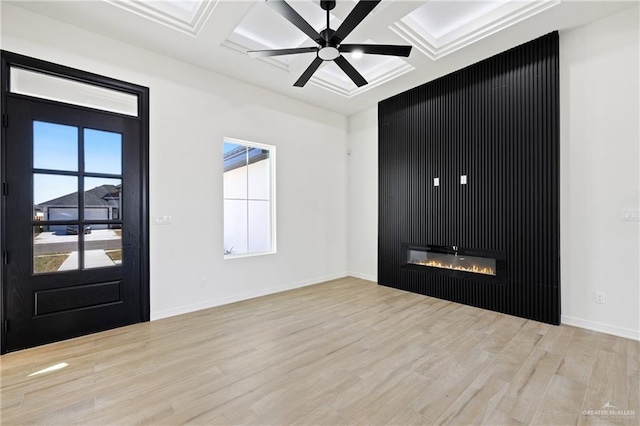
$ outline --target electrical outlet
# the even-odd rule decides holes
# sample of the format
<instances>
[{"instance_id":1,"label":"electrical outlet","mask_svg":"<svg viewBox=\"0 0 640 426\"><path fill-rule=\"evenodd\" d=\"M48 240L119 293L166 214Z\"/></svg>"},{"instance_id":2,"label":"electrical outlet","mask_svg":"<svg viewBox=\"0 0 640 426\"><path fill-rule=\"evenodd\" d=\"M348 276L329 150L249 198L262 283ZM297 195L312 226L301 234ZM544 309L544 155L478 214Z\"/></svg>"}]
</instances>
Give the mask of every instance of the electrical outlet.
<instances>
[{"instance_id":1,"label":"electrical outlet","mask_svg":"<svg viewBox=\"0 0 640 426\"><path fill-rule=\"evenodd\" d=\"M605 294L602 292L595 292L594 295L594 299L595 303L601 304L605 304Z\"/></svg>"},{"instance_id":2,"label":"electrical outlet","mask_svg":"<svg viewBox=\"0 0 640 426\"><path fill-rule=\"evenodd\" d=\"M460 184L465 185L467 184L467 175L461 175L460 178Z\"/></svg>"},{"instance_id":3,"label":"electrical outlet","mask_svg":"<svg viewBox=\"0 0 640 426\"><path fill-rule=\"evenodd\" d=\"M200 285L201 288L205 288L206 286L206 280L203 278L201 278Z\"/></svg>"}]
</instances>

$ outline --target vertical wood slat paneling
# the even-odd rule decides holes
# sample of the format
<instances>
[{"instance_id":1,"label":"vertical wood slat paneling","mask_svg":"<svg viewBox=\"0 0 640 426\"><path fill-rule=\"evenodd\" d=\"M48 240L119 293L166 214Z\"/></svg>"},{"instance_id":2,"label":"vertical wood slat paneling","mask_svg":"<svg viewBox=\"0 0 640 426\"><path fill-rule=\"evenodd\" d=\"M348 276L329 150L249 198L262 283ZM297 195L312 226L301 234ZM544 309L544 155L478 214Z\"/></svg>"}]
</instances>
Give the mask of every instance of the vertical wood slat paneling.
<instances>
[{"instance_id":1,"label":"vertical wood slat paneling","mask_svg":"<svg viewBox=\"0 0 640 426\"><path fill-rule=\"evenodd\" d=\"M381 102L379 108L379 221L378 282L383 285L407 290L549 323L560 324L559 200L559 104L558 33L554 32L538 39ZM497 281L477 280L469 274L445 275L426 268L422 271L402 267L406 256L401 244L456 246L471 249L506 252L506 273ZM468 185L460 185L461 174L468 175ZM433 187L434 177L440 177L440 187Z\"/></svg>"}]
</instances>

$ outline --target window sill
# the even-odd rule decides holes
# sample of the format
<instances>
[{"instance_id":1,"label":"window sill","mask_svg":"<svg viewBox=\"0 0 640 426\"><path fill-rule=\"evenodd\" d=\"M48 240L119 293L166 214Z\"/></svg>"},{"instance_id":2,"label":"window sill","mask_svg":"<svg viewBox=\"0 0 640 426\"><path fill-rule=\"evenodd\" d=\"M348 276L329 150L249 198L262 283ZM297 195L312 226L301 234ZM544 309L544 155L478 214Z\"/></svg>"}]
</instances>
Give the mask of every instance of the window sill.
<instances>
[{"instance_id":1,"label":"window sill","mask_svg":"<svg viewBox=\"0 0 640 426\"><path fill-rule=\"evenodd\" d=\"M255 257L259 256L272 255L278 253L275 251L269 251L267 252L252 253L240 254L236 254L224 255L223 258L225 260L241 258Z\"/></svg>"}]
</instances>

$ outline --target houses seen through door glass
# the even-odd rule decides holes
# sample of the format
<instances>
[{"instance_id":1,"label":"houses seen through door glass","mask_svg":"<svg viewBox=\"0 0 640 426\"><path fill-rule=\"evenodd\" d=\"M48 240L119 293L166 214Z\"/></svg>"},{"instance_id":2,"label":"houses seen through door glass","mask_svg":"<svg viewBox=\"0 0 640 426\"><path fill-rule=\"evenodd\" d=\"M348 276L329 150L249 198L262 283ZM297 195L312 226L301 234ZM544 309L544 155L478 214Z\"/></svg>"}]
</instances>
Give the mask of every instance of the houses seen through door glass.
<instances>
[{"instance_id":1,"label":"houses seen through door glass","mask_svg":"<svg viewBox=\"0 0 640 426\"><path fill-rule=\"evenodd\" d=\"M65 221L78 219L78 178L73 176L38 173L34 173L33 177L34 201L34 220L45 221Z\"/></svg>"},{"instance_id":2,"label":"houses seen through door glass","mask_svg":"<svg viewBox=\"0 0 640 426\"><path fill-rule=\"evenodd\" d=\"M34 120L33 125L33 238L33 272L37 274L120 265L122 261L122 162L122 135L118 133Z\"/></svg>"}]
</instances>

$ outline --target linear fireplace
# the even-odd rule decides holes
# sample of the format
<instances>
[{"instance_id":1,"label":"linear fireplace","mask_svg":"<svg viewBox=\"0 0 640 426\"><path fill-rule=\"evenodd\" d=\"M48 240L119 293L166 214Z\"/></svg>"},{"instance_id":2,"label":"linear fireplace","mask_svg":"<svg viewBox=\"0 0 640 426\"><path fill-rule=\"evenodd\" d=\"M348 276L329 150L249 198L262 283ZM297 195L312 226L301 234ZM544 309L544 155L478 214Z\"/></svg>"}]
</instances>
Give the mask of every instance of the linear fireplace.
<instances>
[{"instance_id":1,"label":"linear fireplace","mask_svg":"<svg viewBox=\"0 0 640 426\"><path fill-rule=\"evenodd\" d=\"M505 257L503 253L490 251L476 250L454 246L438 246L434 245L422 246L411 245L405 243L402 248L406 254L406 265L415 270L431 271L459 275L466 275L471 278L474 274L478 278L483 277L487 278L496 277L504 270L505 262Z\"/></svg>"}]
</instances>

